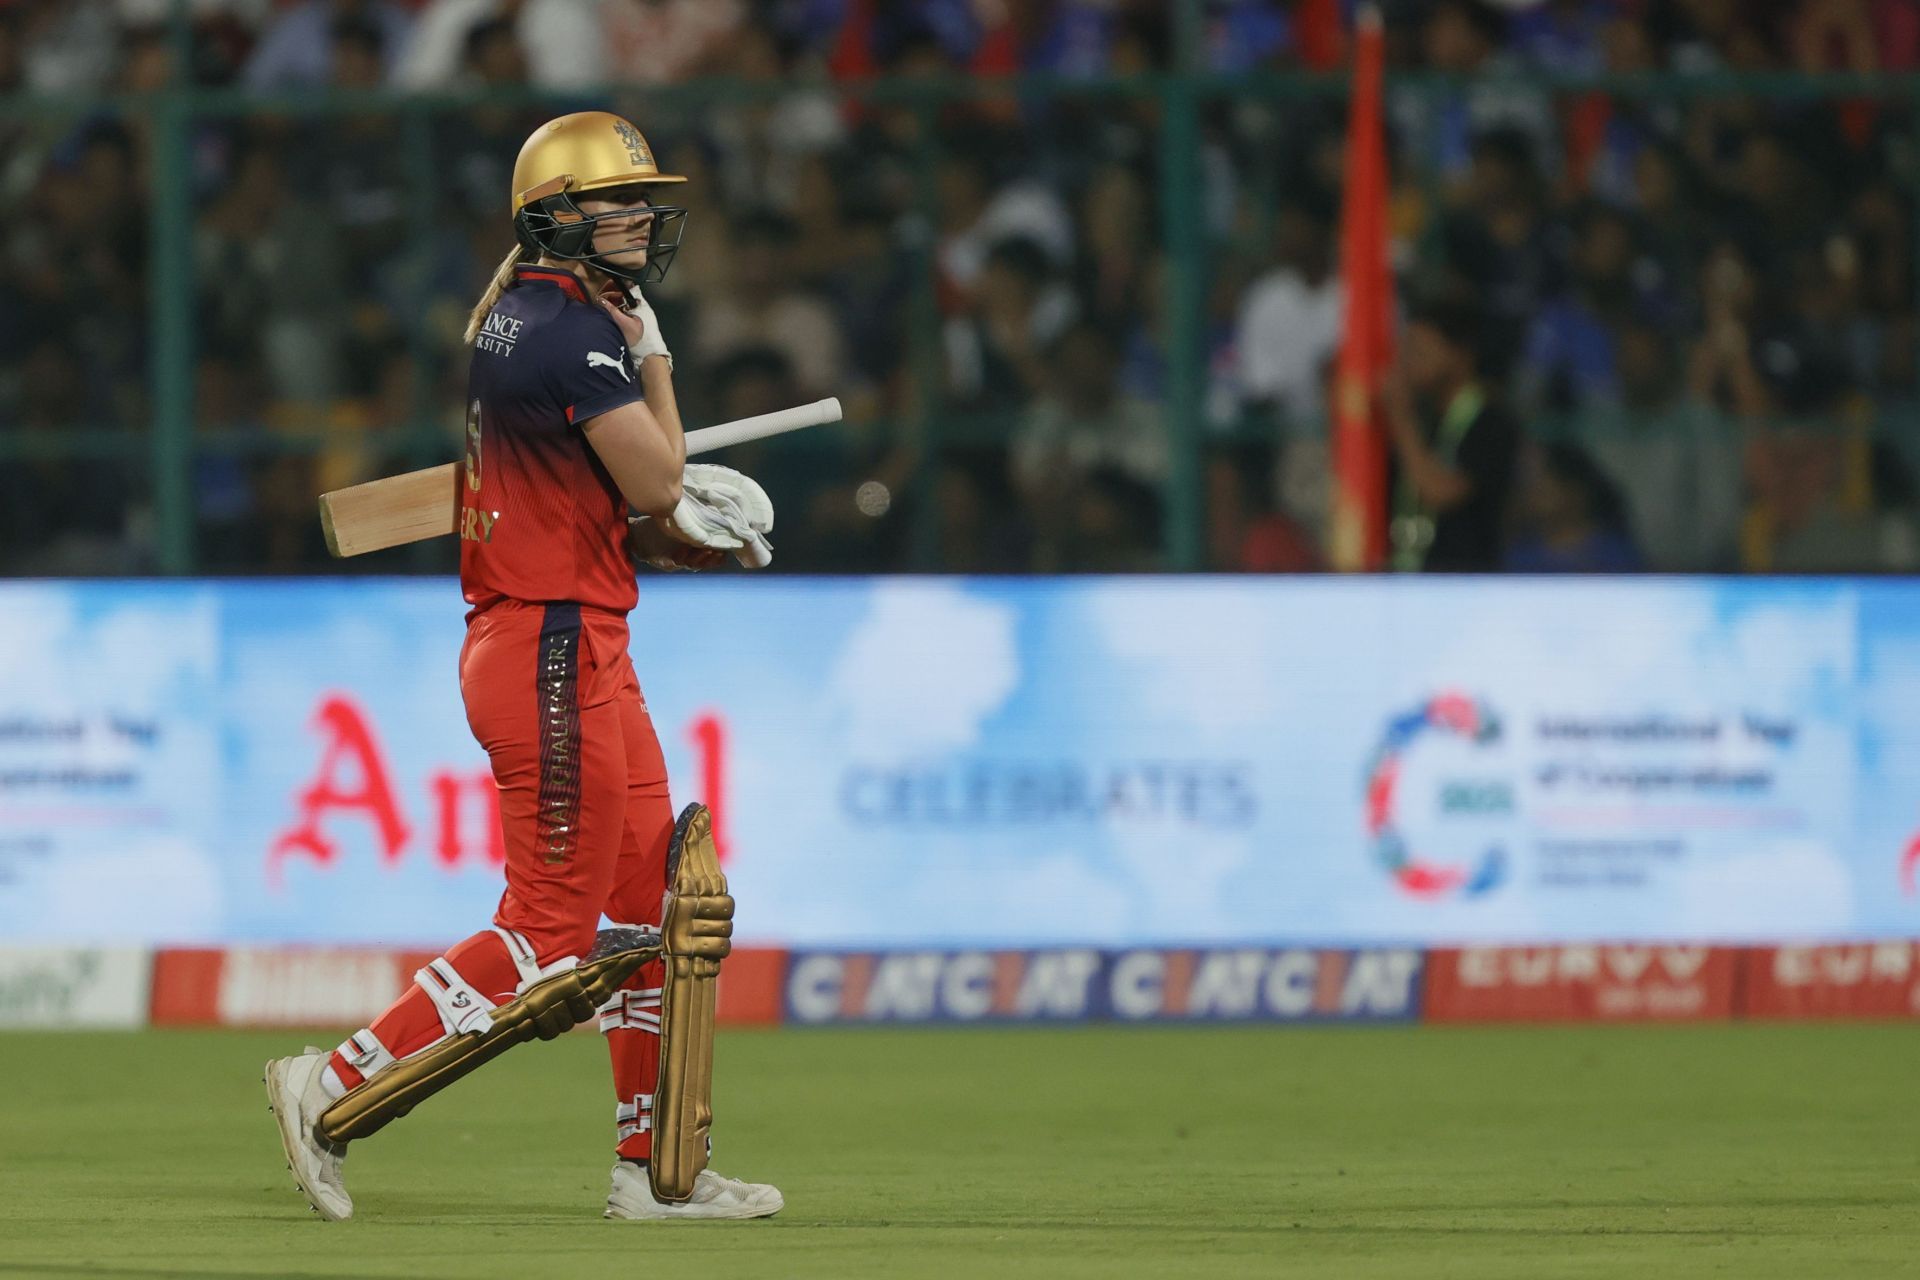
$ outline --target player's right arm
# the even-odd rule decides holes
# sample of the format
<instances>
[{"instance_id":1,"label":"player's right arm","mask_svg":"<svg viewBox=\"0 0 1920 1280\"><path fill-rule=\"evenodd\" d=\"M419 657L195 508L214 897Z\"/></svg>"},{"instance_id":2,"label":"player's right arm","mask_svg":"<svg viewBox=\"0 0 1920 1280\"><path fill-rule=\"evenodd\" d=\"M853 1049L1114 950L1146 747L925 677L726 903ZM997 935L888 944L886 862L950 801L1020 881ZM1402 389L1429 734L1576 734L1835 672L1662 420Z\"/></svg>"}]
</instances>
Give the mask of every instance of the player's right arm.
<instances>
[{"instance_id":1,"label":"player's right arm","mask_svg":"<svg viewBox=\"0 0 1920 1280\"><path fill-rule=\"evenodd\" d=\"M642 514L665 519L680 502L686 444L676 419L671 428L661 422L645 400L635 400L585 421L581 426L586 439L629 504Z\"/></svg>"},{"instance_id":2,"label":"player's right arm","mask_svg":"<svg viewBox=\"0 0 1920 1280\"><path fill-rule=\"evenodd\" d=\"M659 322L636 289L632 307L623 310L606 294L595 299L630 351L621 355L635 364L643 400L586 423L589 443L634 511L664 520L680 502L680 474L687 461L687 441L680 425L680 401L674 398L674 365L658 335L648 331ZM630 409L640 409L625 422L611 422L612 430L595 430L592 422L606 422Z\"/></svg>"},{"instance_id":3,"label":"player's right arm","mask_svg":"<svg viewBox=\"0 0 1920 1280\"><path fill-rule=\"evenodd\" d=\"M563 403L578 407L581 431L630 506L642 514L665 518L680 501L685 442L671 388L668 360L658 357L645 357L634 371L629 328L640 322L602 301L598 320L582 320L572 343L562 352L555 369Z\"/></svg>"},{"instance_id":4,"label":"player's right arm","mask_svg":"<svg viewBox=\"0 0 1920 1280\"><path fill-rule=\"evenodd\" d=\"M684 433L672 380L670 359L656 355L650 355L638 361L640 379L646 402L654 414L656 420L672 440L678 443L682 464L685 459Z\"/></svg>"}]
</instances>

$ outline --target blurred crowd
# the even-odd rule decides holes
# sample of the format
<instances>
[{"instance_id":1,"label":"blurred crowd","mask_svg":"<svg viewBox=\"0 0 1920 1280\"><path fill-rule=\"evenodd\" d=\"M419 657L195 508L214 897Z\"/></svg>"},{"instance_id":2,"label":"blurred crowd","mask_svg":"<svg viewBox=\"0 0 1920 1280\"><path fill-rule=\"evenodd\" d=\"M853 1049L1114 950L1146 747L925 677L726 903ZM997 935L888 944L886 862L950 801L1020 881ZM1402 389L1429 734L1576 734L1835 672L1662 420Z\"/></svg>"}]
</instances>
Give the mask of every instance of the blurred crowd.
<instances>
[{"instance_id":1,"label":"blurred crowd","mask_svg":"<svg viewBox=\"0 0 1920 1280\"><path fill-rule=\"evenodd\" d=\"M62 458L50 444L75 429L146 429L152 413L152 253L187 252L191 296L171 301L194 335L196 565L211 572L325 571L312 497L320 490L457 455L466 363L460 324L507 246L510 165L528 130L557 111L607 106L637 121L668 170L688 174L685 247L655 296L689 426L837 394L849 424L735 451L728 461L765 477L781 508L778 567L802 571L1139 571L1169 564L1171 247L1188 245L1204 276L1201 509L1205 566L1222 571L1312 571L1326 566L1329 387L1341 322L1338 249L1346 99L1338 78L1253 76L1344 67L1351 6L1335 0L1204 0L1198 55L1206 71L1195 199L1168 199L1161 103L1149 93L1075 93L1075 79L1167 70L1176 36L1168 0L191 0L193 82L256 92L505 90L482 104L320 111L305 97L194 118L184 175L194 205L191 245L151 246L151 114L86 102L165 87L178 71L165 0L0 0L0 95L60 95L61 110L0 110L0 572L121 574L152 568L155 533L147 457L116 450ZM1523 571L1900 571L1917 564L1914 99L1740 90L1716 72L1910 71L1920 64L1920 0L1387 0L1392 231L1399 296L1450 340L1503 426L1497 457L1466 474L1487 531L1469 568ZM857 94L865 78L1047 74L1045 90L991 84L929 104ZM1445 456L1449 405L1405 367L1396 373L1408 429ZM1665 74L1557 89L1538 73ZM714 77L742 92L679 96L660 87ZM452 548L428 547L404 564L443 570Z\"/></svg>"}]
</instances>

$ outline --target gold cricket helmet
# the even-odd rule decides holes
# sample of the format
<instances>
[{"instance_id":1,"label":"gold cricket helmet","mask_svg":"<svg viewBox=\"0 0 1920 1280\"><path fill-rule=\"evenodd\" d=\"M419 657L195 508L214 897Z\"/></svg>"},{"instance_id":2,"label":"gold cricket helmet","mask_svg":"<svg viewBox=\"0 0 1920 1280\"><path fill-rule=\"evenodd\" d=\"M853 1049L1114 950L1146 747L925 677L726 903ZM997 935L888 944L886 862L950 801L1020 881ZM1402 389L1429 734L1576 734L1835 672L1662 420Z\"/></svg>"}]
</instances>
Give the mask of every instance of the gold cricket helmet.
<instances>
[{"instance_id":1,"label":"gold cricket helmet","mask_svg":"<svg viewBox=\"0 0 1920 1280\"><path fill-rule=\"evenodd\" d=\"M643 206L653 213L645 266L637 271L608 261L592 249L596 221L628 216L633 210L624 208L591 215L578 208L575 198L586 193L641 184L684 184L684 175L662 173L645 138L629 121L608 112L592 111L563 115L537 128L524 144L514 165L512 205L516 236L530 252L564 260L584 261L607 274L638 284L660 280L677 251L687 212L684 207L647 202Z\"/></svg>"}]
</instances>

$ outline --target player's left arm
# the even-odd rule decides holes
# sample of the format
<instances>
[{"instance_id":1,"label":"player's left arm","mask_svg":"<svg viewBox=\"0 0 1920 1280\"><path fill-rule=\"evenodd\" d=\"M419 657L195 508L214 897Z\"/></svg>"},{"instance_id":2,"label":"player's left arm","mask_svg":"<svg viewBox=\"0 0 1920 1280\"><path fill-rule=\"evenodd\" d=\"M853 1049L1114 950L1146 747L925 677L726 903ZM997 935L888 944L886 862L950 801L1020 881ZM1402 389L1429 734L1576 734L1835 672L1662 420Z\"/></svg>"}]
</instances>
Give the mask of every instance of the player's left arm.
<instances>
[{"instance_id":1,"label":"player's left arm","mask_svg":"<svg viewBox=\"0 0 1920 1280\"><path fill-rule=\"evenodd\" d=\"M633 519L629 524L626 541L626 548L630 560L636 569L644 565L663 572L694 571L713 568L721 564L726 553L721 550L690 545L669 535L661 523L653 519Z\"/></svg>"}]
</instances>

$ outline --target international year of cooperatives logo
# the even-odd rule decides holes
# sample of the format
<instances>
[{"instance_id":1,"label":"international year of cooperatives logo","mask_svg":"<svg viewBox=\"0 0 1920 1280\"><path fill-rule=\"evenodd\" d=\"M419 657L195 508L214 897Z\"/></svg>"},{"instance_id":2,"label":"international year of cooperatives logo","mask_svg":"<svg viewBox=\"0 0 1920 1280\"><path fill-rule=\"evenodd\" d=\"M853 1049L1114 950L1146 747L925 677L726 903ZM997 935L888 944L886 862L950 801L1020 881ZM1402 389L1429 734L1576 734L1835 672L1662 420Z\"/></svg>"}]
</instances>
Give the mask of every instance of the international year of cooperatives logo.
<instances>
[{"instance_id":1,"label":"international year of cooperatives logo","mask_svg":"<svg viewBox=\"0 0 1920 1280\"><path fill-rule=\"evenodd\" d=\"M1500 742L1503 725L1489 704L1458 692L1443 692L1390 719L1365 773L1364 798L1365 823L1371 854L1402 892L1416 898L1477 897L1490 893L1506 879L1509 860L1505 845L1494 839L1465 861L1441 861L1416 849L1408 831L1406 786L1411 753L1419 745L1448 737L1483 750ZM1487 778L1451 778L1440 781L1439 807L1443 814L1472 816L1512 812L1511 783Z\"/></svg>"}]
</instances>

